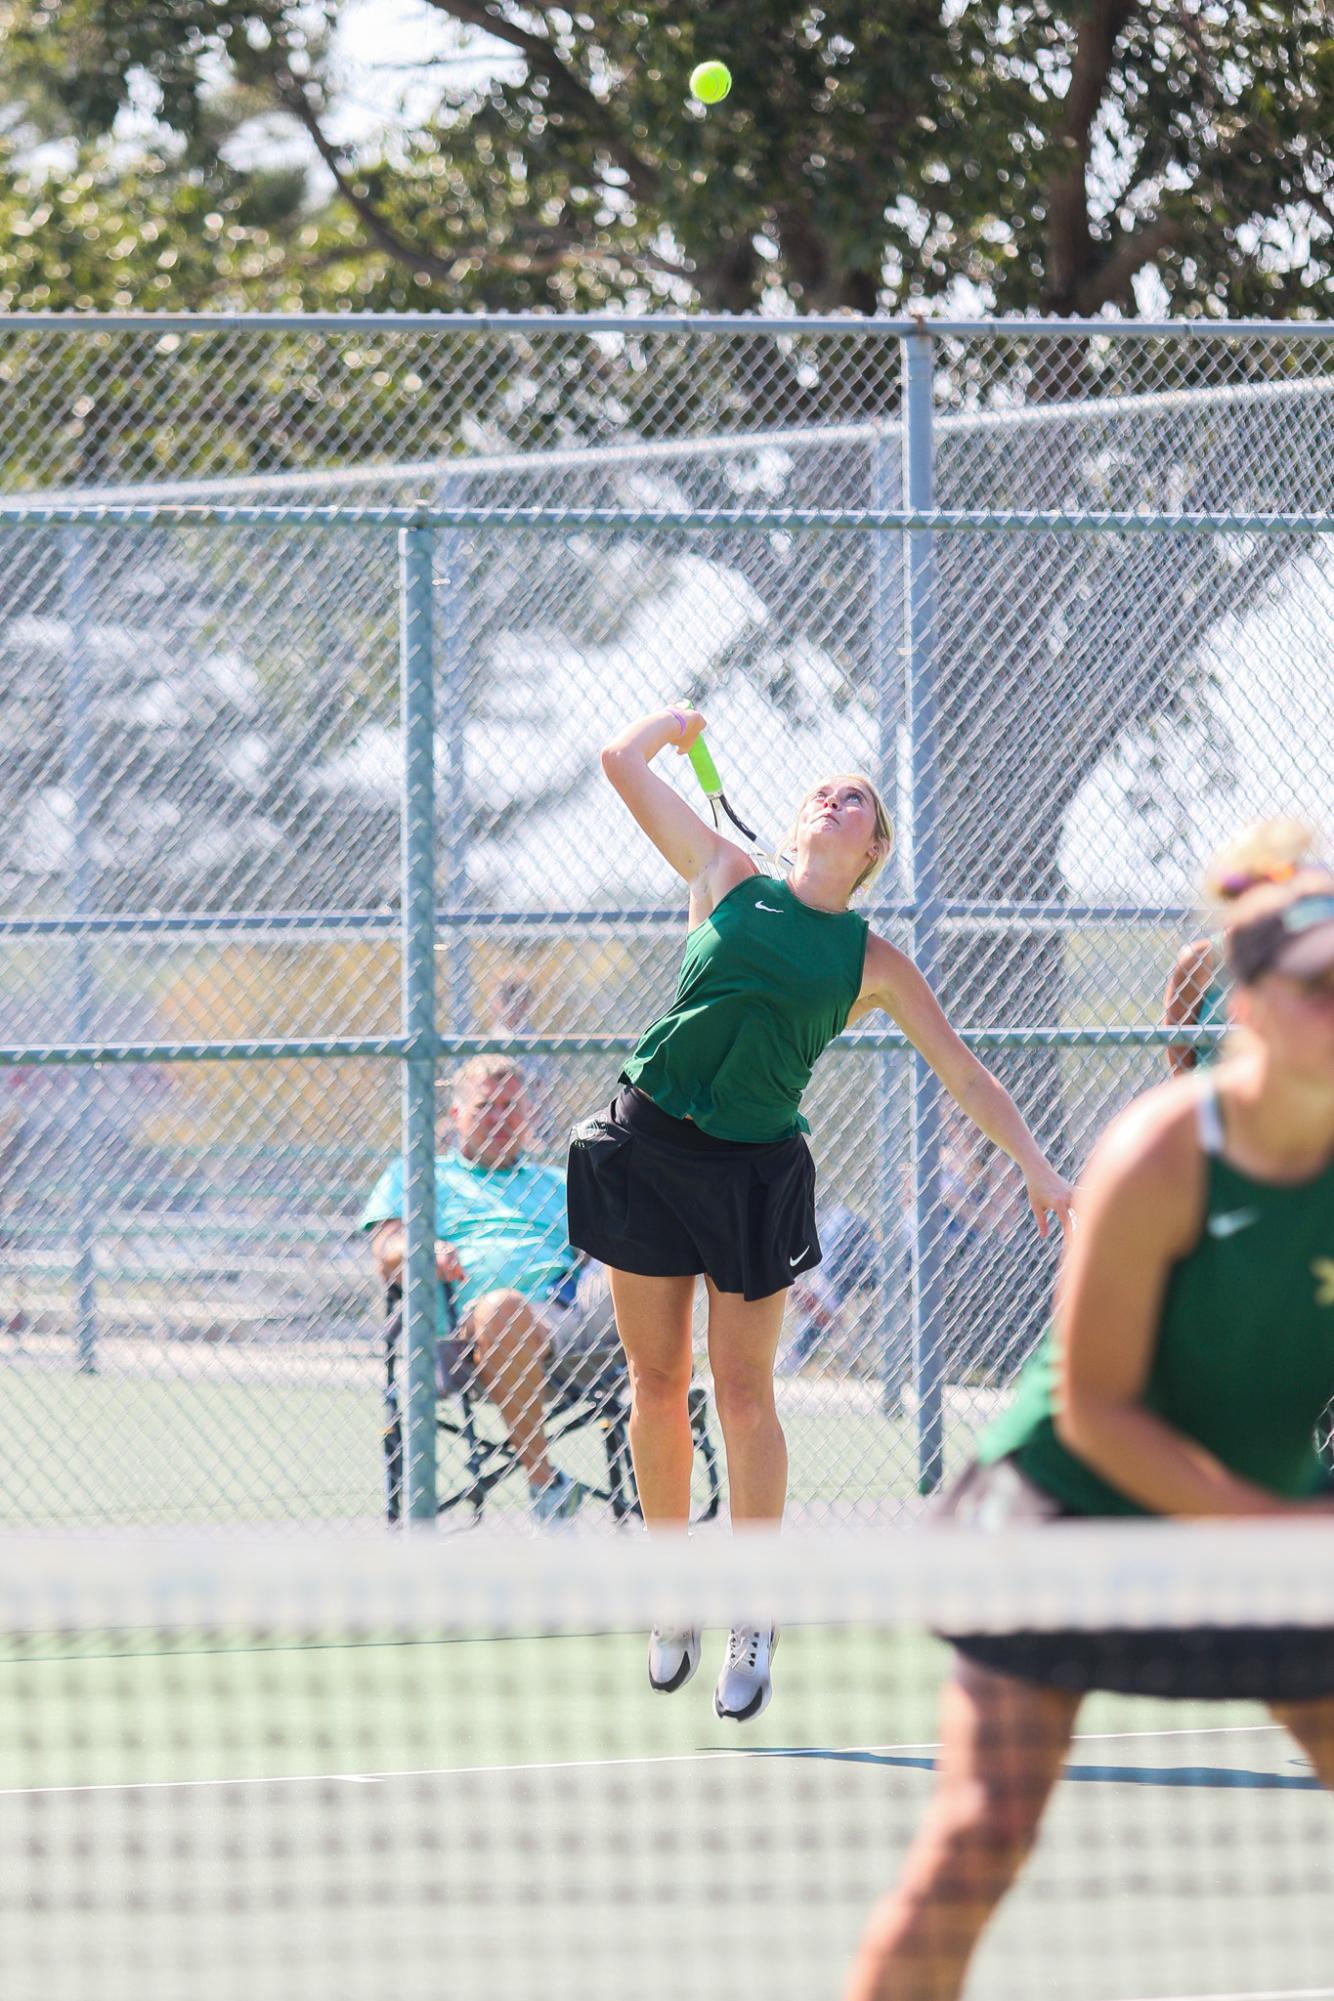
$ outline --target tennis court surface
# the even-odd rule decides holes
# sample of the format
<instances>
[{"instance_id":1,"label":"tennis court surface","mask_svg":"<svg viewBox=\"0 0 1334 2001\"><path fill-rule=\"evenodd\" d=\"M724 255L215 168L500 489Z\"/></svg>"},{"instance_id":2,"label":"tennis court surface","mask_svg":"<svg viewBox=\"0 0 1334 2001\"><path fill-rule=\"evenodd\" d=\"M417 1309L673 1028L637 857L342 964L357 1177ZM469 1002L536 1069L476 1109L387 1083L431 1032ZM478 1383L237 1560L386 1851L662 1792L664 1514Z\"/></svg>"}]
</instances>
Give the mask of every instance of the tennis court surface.
<instances>
[{"instance_id":1,"label":"tennis court surface","mask_svg":"<svg viewBox=\"0 0 1334 2001\"><path fill-rule=\"evenodd\" d=\"M1143 1526L982 1537L942 1533L657 1543L360 1540L335 1547L266 1538L12 1539L0 1557L4 1633L0 1712L0 1916L5 1996L192 2001L353 2001L382 1996L482 2001L743 1996L836 2001L865 1915L895 1873L932 1788L936 1700L949 1655L930 1628L1330 1622L1334 1585L1324 1532ZM1088 1702L1034 1860L976 1960L968 2001L1306 2000L1334 1996L1334 1809L1293 1742L1254 1704L1174 1705L1100 1696ZM774 1703L756 1725L726 1728L712 1716L712 1685L730 1620L780 1620ZM701 1674L671 1699L647 1690L643 1634L650 1620L689 1616L708 1627Z\"/></svg>"}]
</instances>

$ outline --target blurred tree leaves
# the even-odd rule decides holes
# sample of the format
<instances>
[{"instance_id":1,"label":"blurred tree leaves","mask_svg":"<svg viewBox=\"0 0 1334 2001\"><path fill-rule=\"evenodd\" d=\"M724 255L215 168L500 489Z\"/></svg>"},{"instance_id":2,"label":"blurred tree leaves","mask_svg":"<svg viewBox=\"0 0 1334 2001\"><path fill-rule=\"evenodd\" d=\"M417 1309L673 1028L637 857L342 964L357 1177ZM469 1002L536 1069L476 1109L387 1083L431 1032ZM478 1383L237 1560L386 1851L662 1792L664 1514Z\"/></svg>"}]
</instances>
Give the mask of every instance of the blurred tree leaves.
<instances>
[{"instance_id":1,"label":"blurred tree leaves","mask_svg":"<svg viewBox=\"0 0 1334 2001\"><path fill-rule=\"evenodd\" d=\"M897 0L892 9L854 0L677 0L582 11L474 0L433 0L438 15L507 46L510 58L481 83L455 80L445 65L432 111L369 152L337 144L339 0L11 0L2 63L9 169L0 180L0 302L6 305L345 306L520 309L652 304L743 311L774 299L800 310L869 312L946 299L986 309L1084 314L1133 309L1135 276L1152 267L1173 312L1275 316L1323 307L1330 276L1334 46L1327 0L1179 5L1170 0ZM17 238L3 225L52 205L32 142L62 136L76 149L80 198ZM259 118L304 135L309 169L274 163L233 141ZM707 113L689 99L684 80L697 58L726 55L737 79L727 105ZM138 142L124 140L126 111L138 112Z\"/></svg>"}]
</instances>

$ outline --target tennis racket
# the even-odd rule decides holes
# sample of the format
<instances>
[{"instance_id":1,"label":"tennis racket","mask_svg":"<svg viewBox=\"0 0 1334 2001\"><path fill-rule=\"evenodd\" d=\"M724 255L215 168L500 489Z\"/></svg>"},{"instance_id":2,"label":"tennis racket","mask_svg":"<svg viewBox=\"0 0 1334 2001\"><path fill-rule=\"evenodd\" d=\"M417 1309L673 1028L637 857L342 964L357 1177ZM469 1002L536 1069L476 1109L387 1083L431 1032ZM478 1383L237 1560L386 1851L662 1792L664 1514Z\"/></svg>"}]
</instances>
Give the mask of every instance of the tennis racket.
<instances>
[{"instance_id":1,"label":"tennis racket","mask_svg":"<svg viewBox=\"0 0 1334 2001\"><path fill-rule=\"evenodd\" d=\"M702 791L709 802L714 824L719 832L729 832L724 820L743 837L747 851L764 873L782 877L786 872L785 862L776 844L766 842L736 811L728 799L710 749L701 734L686 754Z\"/></svg>"}]
</instances>

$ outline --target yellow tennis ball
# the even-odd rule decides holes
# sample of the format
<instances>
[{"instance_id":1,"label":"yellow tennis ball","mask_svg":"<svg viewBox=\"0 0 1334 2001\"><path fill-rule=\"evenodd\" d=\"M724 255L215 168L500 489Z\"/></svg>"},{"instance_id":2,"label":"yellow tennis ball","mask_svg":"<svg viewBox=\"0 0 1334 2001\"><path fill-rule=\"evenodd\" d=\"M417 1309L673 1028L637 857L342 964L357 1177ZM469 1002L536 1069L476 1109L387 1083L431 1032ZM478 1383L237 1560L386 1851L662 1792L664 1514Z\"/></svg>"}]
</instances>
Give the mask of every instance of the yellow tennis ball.
<instances>
[{"instance_id":1,"label":"yellow tennis ball","mask_svg":"<svg viewBox=\"0 0 1334 2001\"><path fill-rule=\"evenodd\" d=\"M726 64L718 60L710 60L698 64L691 73L689 80L690 91L703 104L714 104L720 102L729 95L732 85L732 75Z\"/></svg>"}]
</instances>

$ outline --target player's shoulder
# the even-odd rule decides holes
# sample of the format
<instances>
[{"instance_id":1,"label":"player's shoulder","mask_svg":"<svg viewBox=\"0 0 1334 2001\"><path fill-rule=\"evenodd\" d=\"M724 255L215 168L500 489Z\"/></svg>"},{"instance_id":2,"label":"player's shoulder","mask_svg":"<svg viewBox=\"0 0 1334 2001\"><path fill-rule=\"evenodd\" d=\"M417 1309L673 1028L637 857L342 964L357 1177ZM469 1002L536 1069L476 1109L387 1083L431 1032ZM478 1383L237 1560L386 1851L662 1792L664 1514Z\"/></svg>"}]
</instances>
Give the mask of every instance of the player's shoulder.
<instances>
[{"instance_id":1,"label":"player's shoulder","mask_svg":"<svg viewBox=\"0 0 1334 2001\"><path fill-rule=\"evenodd\" d=\"M762 873L756 860L733 842L719 835L716 849L703 878L702 886L715 905L744 882L761 879Z\"/></svg>"},{"instance_id":2,"label":"player's shoulder","mask_svg":"<svg viewBox=\"0 0 1334 2001\"><path fill-rule=\"evenodd\" d=\"M1198 1131L1200 1084L1193 1072L1148 1091L1115 1117L1098 1142L1080 1180L1075 1213L1112 1259L1128 1253L1160 1258L1165 1265L1188 1254L1198 1238L1208 1179Z\"/></svg>"},{"instance_id":3,"label":"player's shoulder","mask_svg":"<svg viewBox=\"0 0 1334 2001\"><path fill-rule=\"evenodd\" d=\"M878 989L884 986L890 986L904 973L917 971L914 962L909 955L872 927L867 920L865 955L865 970L866 982Z\"/></svg>"},{"instance_id":4,"label":"player's shoulder","mask_svg":"<svg viewBox=\"0 0 1334 2001\"><path fill-rule=\"evenodd\" d=\"M1158 1085L1141 1095L1112 1119L1093 1151L1088 1172L1108 1188L1133 1181L1147 1197L1169 1199L1190 1191L1199 1160L1199 1104L1205 1085L1194 1072Z\"/></svg>"},{"instance_id":5,"label":"player's shoulder","mask_svg":"<svg viewBox=\"0 0 1334 2001\"><path fill-rule=\"evenodd\" d=\"M374 1184L362 1208L358 1221L358 1228L364 1231L373 1230L388 1222L401 1220L403 1207L404 1169L401 1156L397 1156L385 1165Z\"/></svg>"},{"instance_id":6,"label":"player's shoulder","mask_svg":"<svg viewBox=\"0 0 1334 2001\"><path fill-rule=\"evenodd\" d=\"M764 880L762 872L753 858L719 835L717 849L701 876L690 884L690 923L693 931L714 915L720 905L744 884Z\"/></svg>"}]
</instances>

